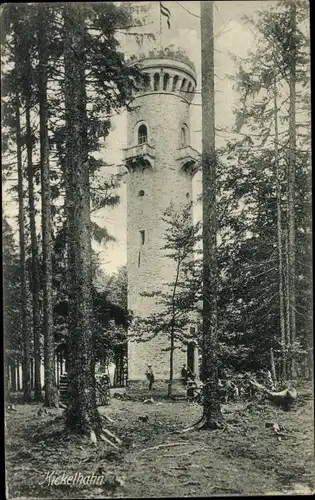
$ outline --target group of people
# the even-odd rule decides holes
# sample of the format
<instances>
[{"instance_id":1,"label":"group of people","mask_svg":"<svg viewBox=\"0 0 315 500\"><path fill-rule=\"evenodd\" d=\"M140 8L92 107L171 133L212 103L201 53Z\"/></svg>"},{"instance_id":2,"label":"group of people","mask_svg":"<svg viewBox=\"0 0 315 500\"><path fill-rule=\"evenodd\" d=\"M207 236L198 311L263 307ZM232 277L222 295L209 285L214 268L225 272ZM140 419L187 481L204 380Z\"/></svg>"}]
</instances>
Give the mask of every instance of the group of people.
<instances>
[{"instance_id":1,"label":"group of people","mask_svg":"<svg viewBox=\"0 0 315 500\"><path fill-rule=\"evenodd\" d=\"M196 387L195 379L196 377L192 370L184 364L181 370L181 379L183 384L187 389L187 395L189 398L193 398L194 390ZM150 390L152 390L153 384L155 380L154 377L153 368L152 370L152 365L148 365L145 374L149 383L148 388Z\"/></svg>"}]
</instances>

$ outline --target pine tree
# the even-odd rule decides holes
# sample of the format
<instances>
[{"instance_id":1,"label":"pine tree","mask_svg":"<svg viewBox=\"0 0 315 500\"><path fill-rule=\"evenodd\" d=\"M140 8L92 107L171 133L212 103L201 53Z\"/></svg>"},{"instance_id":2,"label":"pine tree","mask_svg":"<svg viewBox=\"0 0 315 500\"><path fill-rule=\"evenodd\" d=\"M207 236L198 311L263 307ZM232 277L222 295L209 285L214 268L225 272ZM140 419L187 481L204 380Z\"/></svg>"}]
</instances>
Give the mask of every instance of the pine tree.
<instances>
[{"instance_id":1,"label":"pine tree","mask_svg":"<svg viewBox=\"0 0 315 500\"><path fill-rule=\"evenodd\" d=\"M307 333L305 311L301 307L308 293L303 289L306 278L303 260L308 252L307 234L309 194L305 181L309 174L309 153L307 149L307 115L305 105L308 101L308 42L301 27L307 13L302 2L297 3L297 27L292 26L292 13L290 4L280 2L274 9L260 11L253 19L247 19L259 33L255 53L250 52L248 58L241 61L237 81L240 94L240 107L236 114L236 126L234 131L241 139L230 140L225 151L225 174L222 178L222 187L231 203L220 231L227 235L223 237L221 265L224 277L220 303L223 308L229 298L231 302L229 309L231 316L221 327L231 331L236 328L231 339L240 349L241 344L245 358L249 352L256 365L269 366L269 349L274 348L278 363L281 352L281 363L290 366L292 356L301 357ZM296 67L296 105L300 113L305 119L295 133L296 144L294 157L295 171L295 231L299 236L296 241L295 252L304 256L298 259L300 280L296 280L296 310L298 329L296 341L292 341L292 322L289 278L291 270L287 249L289 212L288 175L288 166L292 163L289 127L290 114L287 107L292 61L293 56ZM283 308L286 316L285 333L285 347L283 343ZM224 261L228 255L233 256L228 267ZM274 297L279 297L278 308L275 307ZM302 127L306 129L306 134L301 132ZM251 262L247 261L251 251ZM253 348L257 351L253 358ZM244 274L244 265L248 271Z\"/></svg>"},{"instance_id":2,"label":"pine tree","mask_svg":"<svg viewBox=\"0 0 315 500\"><path fill-rule=\"evenodd\" d=\"M203 397L203 416L196 425L200 429L216 428L222 426L222 415L220 405L218 378L218 366L217 362L218 350L218 320L217 311L218 289L217 244L217 159L215 145L214 57L213 8L213 2L202 1L201 6L201 45L202 101L202 193L203 215L202 232L203 252L202 289L203 308L202 347L202 355L201 378L204 384Z\"/></svg>"},{"instance_id":3,"label":"pine tree","mask_svg":"<svg viewBox=\"0 0 315 500\"><path fill-rule=\"evenodd\" d=\"M41 178L41 208L42 230L43 290L43 315L44 349L45 391L45 405L49 407L56 404L57 395L56 390L54 362L55 355L54 348L53 313L52 290L52 250L51 197L50 178L49 155L48 118L48 98L47 93L49 53L48 30L47 24L52 24L52 16L51 7L44 5L38 6L37 19L37 41L38 63L38 92L39 108L40 130L40 156Z\"/></svg>"}]
</instances>

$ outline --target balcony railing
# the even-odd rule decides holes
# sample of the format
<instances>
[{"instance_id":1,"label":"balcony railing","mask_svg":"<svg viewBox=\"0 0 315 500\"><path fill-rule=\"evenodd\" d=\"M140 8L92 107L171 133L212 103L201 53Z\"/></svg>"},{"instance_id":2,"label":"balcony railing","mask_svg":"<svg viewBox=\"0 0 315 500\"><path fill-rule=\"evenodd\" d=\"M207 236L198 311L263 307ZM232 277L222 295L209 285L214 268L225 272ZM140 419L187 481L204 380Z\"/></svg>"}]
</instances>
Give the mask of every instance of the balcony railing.
<instances>
[{"instance_id":1,"label":"balcony railing","mask_svg":"<svg viewBox=\"0 0 315 500\"><path fill-rule=\"evenodd\" d=\"M136 145L129 148L124 148L124 159L128 167L129 166L135 164L144 164L148 166L154 167L155 149L147 143Z\"/></svg>"},{"instance_id":2,"label":"balcony railing","mask_svg":"<svg viewBox=\"0 0 315 500\"><path fill-rule=\"evenodd\" d=\"M200 153L196 150L190 146L186 146L179 149L178 161L179 161L183 170L188 171L193 174L194 173L198 170L200 162Z\"/></svg>"}]
</instances>

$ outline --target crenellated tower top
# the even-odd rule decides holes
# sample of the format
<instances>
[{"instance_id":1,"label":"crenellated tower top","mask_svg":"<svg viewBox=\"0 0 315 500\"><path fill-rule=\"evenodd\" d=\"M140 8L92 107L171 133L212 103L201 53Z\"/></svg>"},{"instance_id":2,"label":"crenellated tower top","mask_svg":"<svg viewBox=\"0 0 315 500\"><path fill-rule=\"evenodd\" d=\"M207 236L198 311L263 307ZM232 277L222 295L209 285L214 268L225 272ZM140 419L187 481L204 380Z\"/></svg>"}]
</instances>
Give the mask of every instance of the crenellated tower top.
<instances>
[{"instance_id":1,"label":"crenellated tower top","mask_svg":"<svg viewBox=\"0 0 315 500\"><path fill-rule=\"evenodd\" d=\"M131 57L129 63L140 67L144 74L148 75L148 84L135 94L136 96L154 92L176 94L180 97L185 99L189 104L193 99L195 90L197 83L196 73L194 65L189 59L185 53L170 47L162 50L150 51L147 55L141 54L137 57Z\"/></svg>"}]
</instances>

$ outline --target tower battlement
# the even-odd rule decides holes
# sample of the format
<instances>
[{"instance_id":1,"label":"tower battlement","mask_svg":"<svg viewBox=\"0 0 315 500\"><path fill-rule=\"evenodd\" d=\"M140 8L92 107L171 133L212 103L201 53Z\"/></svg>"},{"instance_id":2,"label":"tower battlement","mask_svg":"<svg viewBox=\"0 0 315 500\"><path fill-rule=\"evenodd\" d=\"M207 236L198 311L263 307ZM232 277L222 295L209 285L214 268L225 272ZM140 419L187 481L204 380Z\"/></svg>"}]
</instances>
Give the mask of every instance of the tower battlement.
<instances>
[{"instance_id":1,"label":"tower battlement","mask_svg":"<svg viewBox=\"0 0 315 500\"><path fill-rule=\"evenodd\" d=\"M182 51L165 48L167 49L156 51L150 51L147 55L141 54L136 58L131 58L129 64L133 65L137 64L148 77L148 82L142 89L135 94L135 97L146 93L159 92L176 94L180 97L185 99L188 103L192 102L197 82L197 79L194 65Z\"/></svg>"}]
</instances>

